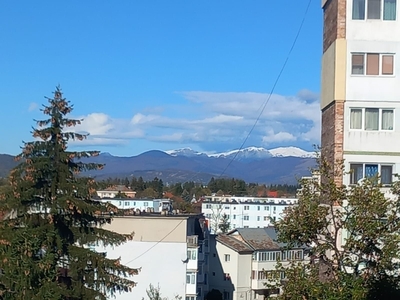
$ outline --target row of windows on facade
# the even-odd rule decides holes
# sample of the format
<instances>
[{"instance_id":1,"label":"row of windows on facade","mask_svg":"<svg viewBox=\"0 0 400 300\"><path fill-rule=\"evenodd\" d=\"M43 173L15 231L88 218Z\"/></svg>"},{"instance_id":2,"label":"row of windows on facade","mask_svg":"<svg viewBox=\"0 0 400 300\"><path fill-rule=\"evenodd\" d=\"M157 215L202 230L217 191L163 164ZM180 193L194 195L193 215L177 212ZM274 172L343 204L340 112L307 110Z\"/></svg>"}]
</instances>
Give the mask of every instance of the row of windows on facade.
<instances>
[{"instance_id":1,"label":"row of windows on facade","mask_svg":"<svg viewBox=\"0 0 400 300\"><path fill-rule=\"evenodd\" d=\"M263 210L269 211L270 209L270 205L263 205L264 209ZM246 205L242 207L244 208L242 209L246 210L250 210L250 206L248 205ZM212 204L206 204L206 209L212 209ZM229 206L225 206L224 208L225 210L229 210L231 207ZM222 209L222 205L219 205L215 207L218 209ZM261 210L261 206L257 206L256 208L259 212ZM272 206L272 207L274 211L276 210L276 206ZM237 210L235 209L238 207L234 206L232 208L233 210ZM253 205L252 207L254 207Z\"/></svg>"},{"instance_id":2,"label":"row of windows on facade","mask_svg":"<svg viewBox=\"0 0 400 300\"><path fill-rule=\"evenodd\" d=\"M251 279L255 280L259 280L274 279L275 276L274 272L270 271L262 271L252 270L252 272ZM286 277L286 276L285 272L279 272L280 279L285 279Z\"/></svg>"},{"instance_id":3,"label":"row of windows on facade","mask_svg":"<svg viewBox=\"0 0 400 300\"><path fill-rule=\"evenodd\" d=\"M253 254L253 260L258 261L285 261L300 260L304 259L303 250L286 250L284 251L269 251L257 252Z\"/></svg>"},{"instance_id":4,"label":"row of windows on facade","mask_svg":"<svg viewBox=\"0 0 400 300\"><path fill-rule=\"evenodd\" d=\"M396 0L353 0L352 13L352 20L363 20L367 19L372 20L382 20L380 19L391 21L396 20Z\"/></svg>"},{"instance_id":5,"label":"row of windows on facade","mask_svg":"<svg viewBox=\"0 0 400 300\"><path fill-rule=\"evenodd\" d=\"M369 131L376 131L380 130L385 131L390 131L394 130L394 109L368 108L350 108L350 129L364 130Z\"/></svg>"},{"instance_id":6,"label":"row of windows on facade","mask_svg":"<svg viewBox=\"0 0 400 300\"><path fill-rule=\"evenodd\" d=\"M136 202L124 201L124 205L126 206L130 206L132 202L132 206L136 206ZM148 202L143 202L143 206L147 207L148 206ZM119 206L123 205L122 204L122 201L119 201Z\"/></svg>"},{"instance_id":7,"label":"row of windows on facade","mask_svg":"<svg viewBox=\"0 0 400 300\"><path fill-rule=\"evenodd\" d=\"M357 184L361 179L366 178L371 178L375 177L379 175L381 184L388 185L392 184L393 174L393 166L391 165L382 164L360 163L351 163L350 166L350 184Z\"/></svg>"},{"instance_id":8,"label":"row of windows on facade","mask_svg":"<svg viewBox=\"0 0 400 300\"><path fill-rule=\"evenodd\" d=\"M268 221L272 219L272 220L276 220L276 217L264 216L258 216L256 217L257 221ZM233 220L237 220L237 215L227 215ZM246 221L250 221L250 216L243 216L243 220ZM206 218L210 219L212 218L212 214L205 214Z\"/></svg>"},{"instance_id":9,"label":"row of windows on facade","mask_svg":"<svg viewBox=\"0 0 400 300\"><path fill-rule=\"evenodd\" d=\"M375 75L373 76L382 75L382 76L389 75L394 75L394 54L390 54L386 53L385 54L379 53L352 53L352 62L351 60L352 65L351 74L356 75Z\"/></svg>"}]
</instances>

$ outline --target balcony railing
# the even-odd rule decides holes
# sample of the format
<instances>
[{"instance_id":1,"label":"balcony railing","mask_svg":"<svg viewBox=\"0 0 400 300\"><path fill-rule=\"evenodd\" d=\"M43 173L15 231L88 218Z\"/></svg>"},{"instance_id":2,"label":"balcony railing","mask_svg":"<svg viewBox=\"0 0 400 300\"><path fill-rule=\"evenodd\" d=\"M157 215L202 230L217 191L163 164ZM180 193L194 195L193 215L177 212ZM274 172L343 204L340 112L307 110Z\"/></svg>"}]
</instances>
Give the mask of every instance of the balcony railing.
<instances>
[{"instance_id":1,"label":"balcony railing","mask_svg":"<svg viewBox=\"0 0 400 300\"><path fill-rule=\"evenodd\" d=\"M197 247L198 245L198 236L196 235L192 236L187 236L187 241L188 247Z\"/></svg>"}]
</instances>

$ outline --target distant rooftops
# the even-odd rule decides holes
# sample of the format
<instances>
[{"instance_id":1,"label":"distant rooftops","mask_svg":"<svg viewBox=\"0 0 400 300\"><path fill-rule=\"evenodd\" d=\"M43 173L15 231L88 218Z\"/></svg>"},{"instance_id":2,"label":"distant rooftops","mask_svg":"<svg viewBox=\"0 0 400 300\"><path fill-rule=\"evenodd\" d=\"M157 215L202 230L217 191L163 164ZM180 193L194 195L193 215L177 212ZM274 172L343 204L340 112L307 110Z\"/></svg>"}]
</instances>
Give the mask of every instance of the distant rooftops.
<instances>
[{"instance_id":1,"label":"distant rooftops","mask_svg":"<svg viewBox=\"0 0 400 300\"><path fill-rule=\"evenodd\" d=\"M216 237L217 241L226 246L239 253L251 253L255 251L263 251L280 250L287 245L282 243L277 242L277 235L276 231L274 227L266 227L264 228L239 228L232 231L226 234L221 234Z\"/></svg>"}]
</instances>

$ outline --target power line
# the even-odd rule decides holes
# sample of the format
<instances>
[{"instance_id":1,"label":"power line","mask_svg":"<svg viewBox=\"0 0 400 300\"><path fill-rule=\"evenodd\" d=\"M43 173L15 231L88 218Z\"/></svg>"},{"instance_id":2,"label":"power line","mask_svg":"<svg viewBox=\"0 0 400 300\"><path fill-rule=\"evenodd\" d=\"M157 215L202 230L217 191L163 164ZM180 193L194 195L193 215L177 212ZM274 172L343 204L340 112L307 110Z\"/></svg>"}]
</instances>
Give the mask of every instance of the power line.
<instances>
[{"instance_id":1,"label":"power line","mask_svg":"<svg viewBox=\"0 0 400 300\"><path fill-rule=\"evenodd\" d=\"M155 243L157 244L155 244L145 251L136 257L125 264L126 265L127 265L132 262L149 252L152 249L164 240L173 232L178 228L178 226L185 220L182 220L169 232L160 240Z\"/></svg>"},{"instance_id":2,"label":"power line","mask_svg":"<svg viewBox=\"0 0 400 300\"><path fill-rule=\"evenodd\" d=\"M294 40L283 64L274 83L270 93L267 99L262 107L260 112L255 122L248 133L240 147L219 176L219 178L222 177L228 168L236 158L239 153L243 148L249 137L253 131L261 117L268 103L269 102L278 82L279 82L281 76L286 67L287 63L296 44L302 29L311 4L312 0L309 0L309 1L304 14L296 35Z\"/></svg>"}]
</instances>

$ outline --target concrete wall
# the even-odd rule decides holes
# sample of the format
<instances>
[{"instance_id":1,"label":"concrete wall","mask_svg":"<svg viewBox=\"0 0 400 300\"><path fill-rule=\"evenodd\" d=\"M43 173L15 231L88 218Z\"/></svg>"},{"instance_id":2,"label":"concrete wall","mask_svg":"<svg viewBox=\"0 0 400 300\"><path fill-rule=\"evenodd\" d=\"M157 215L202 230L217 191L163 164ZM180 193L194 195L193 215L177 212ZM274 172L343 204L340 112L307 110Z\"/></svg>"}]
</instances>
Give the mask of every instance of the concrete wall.
<instances>
[{"instance_id":1,"label":"concrete wall","mask_svg":"<svg viewBox=\"0 0 400 300\"><path fill-rule=\"evenodd\" d=\"M187 217L164 217L158 216L150 217L148 216L144 217L136 216L128 217L115 217L110 224L106 224L103 228L123 234L133 234L133 240L136 241L151 242L158 241L164 238L163 242L178 242L186 244L187 230Z\"/></svg>"},{"instance_id":2,"label":"concrete wall","mask_svg":"<svg viewBox=\"0 0 400 300\"><path fill-rule=\"evenodd\" d=\"M115 299L120 300L126 300L147 298L146 291L150 284L157 286L159 285L163 296L172 299L177 293L185 299L186 291L186 264L181 261L185 259L187 248L185 243L169 242L158 243L152 242L128 241L128 242L115 248L109 247L97 247L96 251L107 252L107 258L116 258L121 257L122 263L130 267L141 268L140 274L131 278L138 284L131 292L118 294Z\"/></svg>"}]
</instances>

